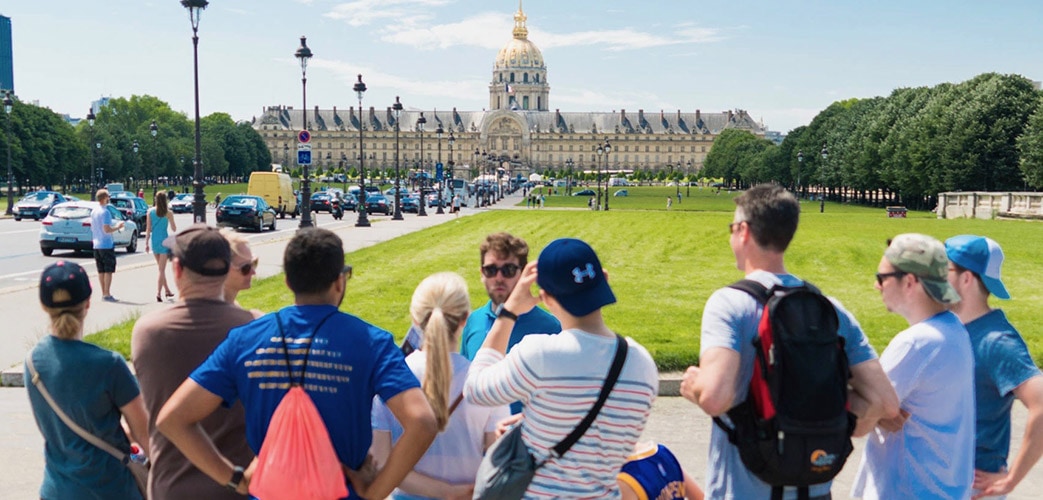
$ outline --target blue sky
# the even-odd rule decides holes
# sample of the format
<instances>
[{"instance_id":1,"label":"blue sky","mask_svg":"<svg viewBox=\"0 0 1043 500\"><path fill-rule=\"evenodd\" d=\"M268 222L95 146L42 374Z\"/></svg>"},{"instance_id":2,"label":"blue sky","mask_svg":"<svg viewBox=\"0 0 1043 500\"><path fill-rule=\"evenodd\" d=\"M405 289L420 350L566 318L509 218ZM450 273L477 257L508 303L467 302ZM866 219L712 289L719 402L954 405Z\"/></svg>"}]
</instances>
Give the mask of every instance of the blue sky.
<instances>
[{"instance_id":1,"label":"blue sky","mask_svg":"<svg viewBox=\"0 0 1043 500\"><path fill-rule=\"evenodd\" d=\"M550 108L565 111L719 111L744 108L771 129L785 132L810 121L816 113L838 99L887 95L895 88L962 81L984 72L1014 73L1043 81L1043 3L1038 0L981 1L734 1L730 2L579 0L527 0L524 4L531 39L541 48L548 66ZM300 68L293 56L302 34L315 54L308 69L308 104L325 108L358 105L351 87L360 72L369 88L362 105L387 108L398 94L406 108L478 110L488 106L488 86L495 54L510 38L517 1L445 0L213 0L203 14L199 32L201 113L226 112L239 121L259 115L265 105L301 105ZM155 95L191 117L193 103L191 30L187 13L178 0L7 0L0 4L0 13L12 17L16 93L22 98L76 117L84 117L91 101L103 96Z\"/></svg>"}]
</instances>

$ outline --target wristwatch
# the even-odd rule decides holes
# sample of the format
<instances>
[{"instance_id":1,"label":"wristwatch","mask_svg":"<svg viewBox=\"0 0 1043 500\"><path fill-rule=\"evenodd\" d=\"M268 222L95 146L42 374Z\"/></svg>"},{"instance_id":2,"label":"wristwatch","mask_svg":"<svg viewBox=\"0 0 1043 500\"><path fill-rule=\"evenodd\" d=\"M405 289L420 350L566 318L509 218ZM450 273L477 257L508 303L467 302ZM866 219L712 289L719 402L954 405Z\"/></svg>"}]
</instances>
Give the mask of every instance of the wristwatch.
<instances>
[{"instance_id":1,"label":"wristwatch","mask_svg":"<svg viewBox=\"0 0 1043 500\"><path fill-rule=\"evenodd\" d=\"M235 466L233 474L229 482L225 485L227 489L233 491L237 491L239 486L242 481L244 474L244 468L240 466Z\"/></svg>"},{"instance_id":2,"label":"wristwatch","mask_svg":"<svg viewBox=\"0 0 1043 500\"><path fill-rule=\"evenodd\" d=\"M510 311L505 308L505 304L500 304L496 310L496 318L505 318L509 319L513 321L518 321L518 316L514 313Z\"/></svg>"}]
</instances>

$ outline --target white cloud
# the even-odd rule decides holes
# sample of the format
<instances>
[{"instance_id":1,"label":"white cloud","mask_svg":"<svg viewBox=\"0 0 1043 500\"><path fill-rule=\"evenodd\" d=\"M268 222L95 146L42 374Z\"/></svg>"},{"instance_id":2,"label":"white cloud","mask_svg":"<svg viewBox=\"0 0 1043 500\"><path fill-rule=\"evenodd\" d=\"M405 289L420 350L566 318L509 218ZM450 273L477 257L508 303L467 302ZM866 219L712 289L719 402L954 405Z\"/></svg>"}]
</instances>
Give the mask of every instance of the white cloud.
<instances>
[{"instance_id":1,"label":"white cloud","mask_svg":"<svg viewBox=\"0 0 1043 500\"><path fill-rule=\"evenodd\" d=\"M418 96L448 97L457 98L462 95L481 95L488 92L488 81L468 80L453 81L449 80L436 81L428 80L420 81L414 76L401 76L385 72L375 68L356 65L347 62L315 58L309 66L321 68L329 71L349 87L357 83L357 74L362 74L367 86L391 89L398 89L403 95Z\"/></svg>"},{"instance_id":2,"label":"white cloud","mask_svg":"<svg viewBox=\"0 0 1043 500\"><path fill-rule=\"evenodd\" d=\"M382 20L393 20L397 23L409 26L417 26L421 21L433 18L430 8L449 4L450 0L356 0L350 2L342 3L335 6L323 16L331 19L344 21L353 26L362 26L372 24Z\"/></svg>"},{"instance_id":3,"label":"white cloud","mask_svg":"<svg viewBox=\"0 0 1043 500\"><path fill-rule=\"evenodd\" d=\"M407 25L385 29L381 37L383 41L410 46L420 49L444 49L456 46L471 46L494 50L501 48L506 42L514 23L503 15L492 13L485 13L476 15L458 22L431 26Z\"/></svg>"},{"instance_id":4,"label":"white cloud","mask_svg":"<svg viewBox=\"0 0 1043 500\"><path fill-rule=\"evenodd\" d=\"M631 109L635 111L645 103L659 101L659 97L652 93L644 92L635 93L630 91L608 92L595 91L587 89L575 89L566 88L556 90L552 96L553 102L569 103L573 109L603 111L625 109Z\"/></svg>"}]
</instances>

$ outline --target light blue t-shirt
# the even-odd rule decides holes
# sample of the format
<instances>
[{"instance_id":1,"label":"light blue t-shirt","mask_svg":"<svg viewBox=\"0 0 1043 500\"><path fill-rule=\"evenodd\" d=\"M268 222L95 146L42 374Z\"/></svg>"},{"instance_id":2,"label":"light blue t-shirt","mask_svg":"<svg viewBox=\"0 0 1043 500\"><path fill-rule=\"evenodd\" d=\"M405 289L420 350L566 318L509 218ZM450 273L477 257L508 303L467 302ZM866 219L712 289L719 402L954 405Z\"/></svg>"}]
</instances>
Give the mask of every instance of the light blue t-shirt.
<instances>
[{"instance_id":1,"label":"light blue t-shirt","mask_svg":"<svg viewBox=\"0 0 1043 500\"><path fill-rule=\"evenodd\" d=\"M730 288L723 288L714 292L706 303L702 317L701 354L713 347L727 348L740 353L739 377L735 380L735 405L745 400L752 375L755 352L753 344L763 308L755 298L745 292ZM743 464L736 447L729 442L726 433L715 424L712 428L706 479L706 497L740 500L770 498L771 487L752 474ZM839 321L839 333L845 340L845 350L851 366L876 358L876 353L870 345L856 319L835 299L830 298L837 310ZM766 286L779 285L790 287L802 285L802 280L790 274L777 275L764 271L757 271L745 276ZM823 483L809 487L809 494L813 497L825 495L830 492L831 483ZM784 498L796 498L796 488L785 488ZM726 414L723 419L728 422Z\"/></svg>"},{"instance_id":2,"label":"light blue t-shirt","mask_svg":"<svg viewBox=\"0 0 1043 500\"><path fill-rule=\"evenodd\" d=\"M122 357L115 353L78 340L64 340L46 334L32 351L33 362L43 384L62 410L77 424L118 449L129 454L130 444L121 424L121 408L135 399L140 392L137 382ZM114 457L75 434L53 411L30 379L30 371L26 368L24 372L26 390L37 425L44 439L45 468L39 494L44 499L141 499L135 481L126 466Z\"/></svg>"},{"instance_id":3,"label":"light blue t-shirt","mask_svg":"<svg viewBox=\"0 0 1043 500\"><path fill-rule=\"evenodd\" d=\"M898 333L881 355L881 364L896 391L902 409L910 414L900 431L891 433L878 427L868 434L861 462L851 496L866 499L965 499L970 497L973 478L975 428L974 361L968 333L956 315L948 311L943 311Z\"/></svg>"},{"instance_id":4,"label":"light blue t-shirt","mask_svg":"<svg viewBox=\"0 0 1043 500\"><path fill-rule=\"evenodd\" d=\"M1011 441L1011 411L1014 398L1013 390L1032 377L1042 374L1035 365L1024 341L1015 328L1010 324L1002 310L996 309L964 325L969 333L975 359L976 434L975 468L990 472L997 472L1006 467Z\"/></svg>"},{"instance_id":5,"label":"light blue t-shirt","mask_svg":"<svg viewBox=\"0 0 1043 500\"><path fill-rule=\"evenodd\" d=\"M108 205L103 205L99 204L91 211L91 226L93 247L95 250L110 249L114 249L114 241L111 233L104 232L104 226L111 226L113 222L111 214L108 209Z\"/></svg>"},{"instance_id":6,"label":"light blue t-shirt","mask_svg":"<svg viewBox=\"0 0 1043 500\"><path fill-rule=\"evenodd\" d=\"M487 304L472 312L466 321L461 338L461 354L469 360L473 360L484 341L496 318L491 299ZM511 332L507 347L507 353L528 334L555 334L561 332L561 325L558 319L538 306L528 312L519 316ZM511 414L519 414L522 409L522 403L516 402L511 404Z\"/></svg>"},{"instance_id":7,"label":"light blue t-shirt","mask_svg":"<svg viewBox=\"0 0 1043 500\"><path fill-rule=\"evenodd\" d=\"M305 388L326 424L334 448L341 462L354 470L361 468L372 441L371 407L375 394L386 401L406 390L421 386L408 367L391 334L354 316L340 312L332 305L288 306L232 330L205 362L189 376L202 387L221 398L228 407L238 399L242 401L246 415L246 439L252 450L259 453L273 413L287 391L286 363L280 331L285 332L293 366L294 381L299 381L307 345L311 346L307 359ZM327 317L319 332L313 331Z\"/></svg>"}]
</instances>

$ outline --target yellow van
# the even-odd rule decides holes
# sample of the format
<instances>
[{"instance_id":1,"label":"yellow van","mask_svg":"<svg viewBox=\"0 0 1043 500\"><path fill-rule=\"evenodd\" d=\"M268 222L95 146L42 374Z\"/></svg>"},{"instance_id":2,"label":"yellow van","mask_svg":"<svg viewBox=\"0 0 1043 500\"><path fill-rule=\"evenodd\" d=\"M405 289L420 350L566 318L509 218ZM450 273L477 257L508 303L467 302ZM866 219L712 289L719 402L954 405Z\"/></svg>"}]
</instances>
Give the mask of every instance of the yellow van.
<instances>
[{"instance_id":1,"label":"yellow van","mask_svg":"<svg viewBox=\"0 0 1043 500\"><path fill-rule=\"evenodd\" d=\"M253 172L250 176L248 187L248 194L262 197L283 219L288 214L295 219L300 210L297 204L297 199L294 193L290 176L280 172Z\"/></svg>"}]
</instances>

